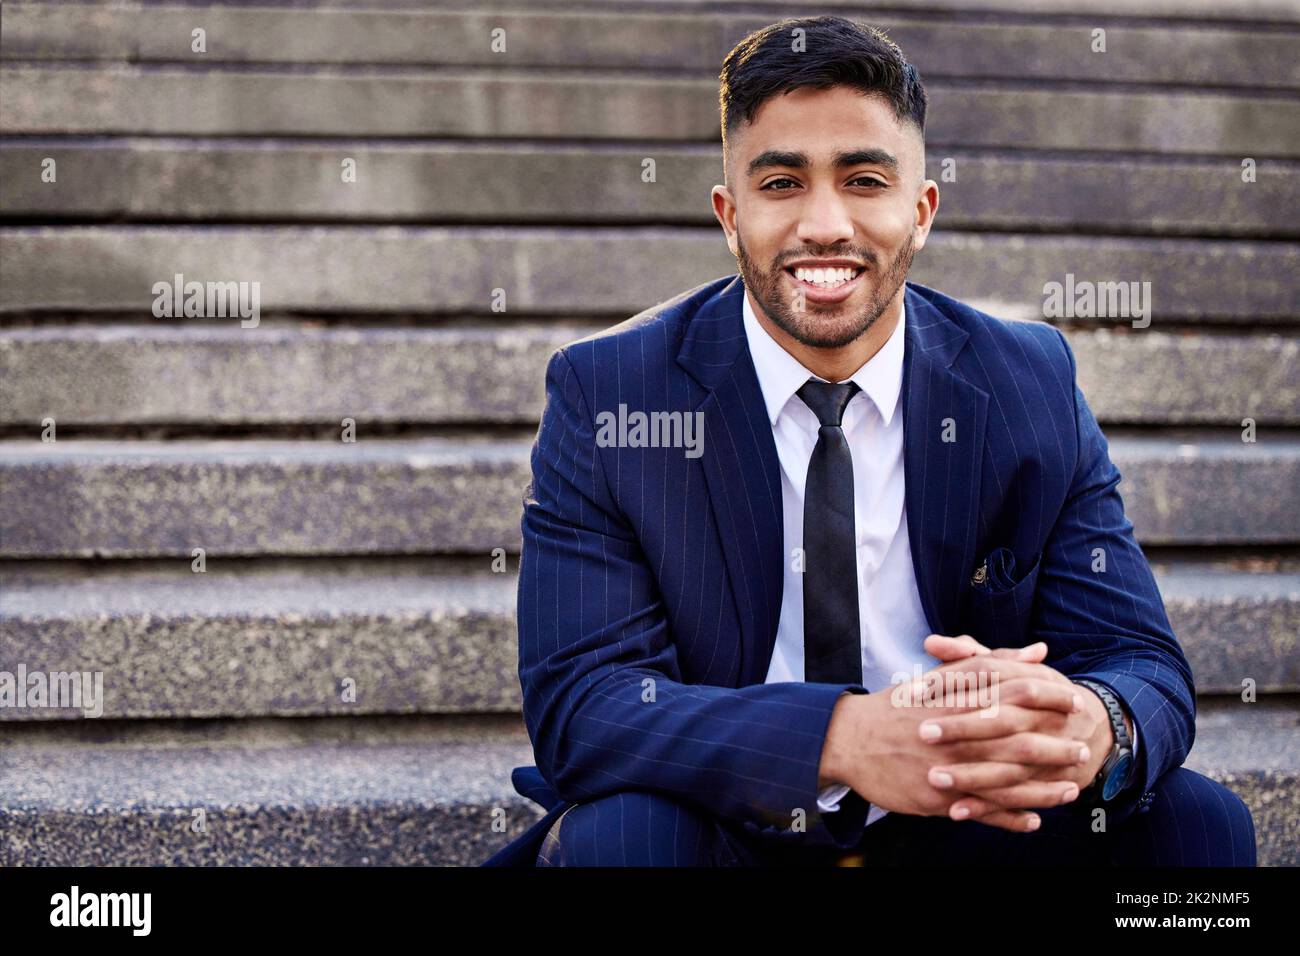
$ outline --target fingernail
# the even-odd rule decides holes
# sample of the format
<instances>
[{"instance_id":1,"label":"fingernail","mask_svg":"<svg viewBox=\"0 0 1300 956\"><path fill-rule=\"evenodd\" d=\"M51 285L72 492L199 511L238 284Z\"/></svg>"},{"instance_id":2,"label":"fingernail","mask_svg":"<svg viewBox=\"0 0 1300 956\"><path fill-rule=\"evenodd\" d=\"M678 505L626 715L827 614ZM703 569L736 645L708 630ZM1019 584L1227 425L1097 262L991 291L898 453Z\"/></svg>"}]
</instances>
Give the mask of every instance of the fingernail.
<instances>
[{"instance_id":1,"label":"fingernail","mask_svg":"<svg viewBox=\"0 0 1300 956\"><path fill-rule=\"evenodd\" d=\"M967 807L961 806L962 807L957 807L952 810L952 818L959 820L964 819L969 816L970 811Z\"/></svg>"},{"instance_id":2,"label":"fingernail","mask_svg":"<svg viewBox=\"0 0 1300 956\"><path fill-rule=\"evenodd\" d=\"M942 731L941 727L936 722L928 721L920 725L920 734L923 740L933 740L941 737Z\"/></svg>"},{"instance_id":3,"label":"fingernail","mask_svg":"<svg viewBox=\"0 0 1300 956\"><path fill-rule=\"evenodd\" d=\"M1069 802L1077 798L1079 792L1077 787L1072 786L1064 792L1061 801L1062 804Z\"/></svg>"},{"instance_id":4,"label":"fingernail","mask_svg":"<svg viewBox=\"0 0 1300 956\"><path fill-rule=\"evenodd\" d=\"M1072 712L1078 712L1082 707L1082 699L1077 695L1072 695Z\"/></svg>"},{"instance_id":5,"label":"fingernail","mask_svg":"<svg viewBox=\"0 0 1300 956\"><path fill-rule=\"evenodd\" d=\"M1079 755L1077 763L1082 764L1087 762L1090 758L1090 749L1085 745L1080 747Z\"/></svg>"},{"instance_id":6,"label":"fingernail","mask_svg":"<svg viewBox=\"0 0 1300 956\"><path fill-rule=\"evenodd\" d=\"M930 777L932 783L935 787L945 788L953 786L953 778L949 773L941 771L932 771Z\"/></svg>"},{"instance_id":7,"label":"fingernail","mask_svg":"<svg viewBox=\"0 0 1300 956\"><path fill-rule=\"evenodd\" d=\"M1027 829L1031 831L1038 829L1040 825L1040 818L1036 816L1031 816L1027 822Z\"/></svg>"}]
</instances>

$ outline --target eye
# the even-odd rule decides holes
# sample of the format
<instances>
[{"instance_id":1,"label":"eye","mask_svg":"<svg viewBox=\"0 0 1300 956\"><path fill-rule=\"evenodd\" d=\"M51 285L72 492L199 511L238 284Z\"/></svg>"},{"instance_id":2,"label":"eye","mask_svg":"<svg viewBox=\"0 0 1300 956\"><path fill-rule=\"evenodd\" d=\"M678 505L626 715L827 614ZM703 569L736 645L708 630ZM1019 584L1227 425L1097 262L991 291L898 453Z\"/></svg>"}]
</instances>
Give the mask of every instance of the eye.
<instances>
[{"instance_id":1,"label":"eye","mask_svg":"<svg viewBox=\"0 0 1300 956\"><path fill-rule=\"evenodd\" d=\"M880 189L887 188L887 183L870 176L861 176L852 181L849 185L862 184L873 189ZM778 184L785 183L789 184L793 187L799 185L794 181L786 176L771 181L762 187L760 191L790 191L786 188L776 188Z\"/></svg>"}]
</instances>

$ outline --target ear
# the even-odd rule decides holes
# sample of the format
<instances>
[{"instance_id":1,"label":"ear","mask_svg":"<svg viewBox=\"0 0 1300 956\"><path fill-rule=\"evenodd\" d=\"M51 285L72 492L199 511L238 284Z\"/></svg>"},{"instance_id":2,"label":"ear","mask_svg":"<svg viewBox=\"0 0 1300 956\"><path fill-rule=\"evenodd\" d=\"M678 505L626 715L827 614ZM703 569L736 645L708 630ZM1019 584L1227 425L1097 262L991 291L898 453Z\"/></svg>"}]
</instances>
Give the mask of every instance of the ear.
<instances>
[{"instance_id":1,"label":"ear","mask_svg":"<svg viewBox=\"0 0 1300 956\"><path fill-rule=\"evenodd\" d=\"M715 216L724 230L729 247L733 255L738 255L738 249L736 239L736 216L737 210L735 201L727 186L720 184L713 187L711 193L711 202Z\"/></svg>"},{"instance_id":2,"label":"ear","mask_svg":"<svg viewBox=\"0 0 1300 956\"><path fill-rule=\"evenodd\" d=\"M919 251L924 247L936 216L939 204L939 186L934 180L926 179L919 186L916 198L915 211L915 220L913 241L915 251Z\"/></svg>"}]
</instances>

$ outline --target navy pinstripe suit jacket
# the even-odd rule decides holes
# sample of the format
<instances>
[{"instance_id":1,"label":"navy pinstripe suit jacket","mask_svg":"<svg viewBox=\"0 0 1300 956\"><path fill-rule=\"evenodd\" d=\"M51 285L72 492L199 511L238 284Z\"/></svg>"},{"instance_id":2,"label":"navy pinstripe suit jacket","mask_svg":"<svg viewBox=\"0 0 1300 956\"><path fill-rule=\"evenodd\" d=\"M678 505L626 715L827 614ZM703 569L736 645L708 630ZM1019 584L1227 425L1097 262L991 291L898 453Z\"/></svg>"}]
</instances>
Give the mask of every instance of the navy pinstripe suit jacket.
<instances>
[{"instance_id":1,"label":"navy pinstripe suit jacket","mask_svg":"<svg viewBox=\"0 0 1300 956\"><path fill-rule=\"evenodd\" d=\"M536 765L514 770L514 786L549 810L540 821L484 865L533 865L545 831L566 807L628 789L658 792L718 816L767 828L789 828L799 807L841 847L855 845L870 806L852 791L836 813L817 814L818 767L831 712L841 693L881 690L852 684L764 683L778 628L784 555L781 489L776 448L742 325L743 281L736 275L713 281L554 353L546 374L546 406L532 454L532 482L524 502L518 602L519 672ZM1191 671L1170 625L1155 581L1124 511L1106 441L1075 380L1075 362L1063 335L1046 323L1001 321L924 286L908 282L903 386L906 516L920 597L933 633L969 634L993 647L1048 642L1047 664L1072 678L1086 676L1113 689L1134 719L1140 738L1135 782L1110 815L1111 826L1127 818L1160 775L1181 765L1194 740L1195 700ZM631 410L703 412L703 453L691 458L681 447L613 447L597 440L597 414ZM988 582L973 585L972 573L987 559ZM1097 548L1104 554L1105 572L1093 570Z\"/></svg>"}]
</instances>

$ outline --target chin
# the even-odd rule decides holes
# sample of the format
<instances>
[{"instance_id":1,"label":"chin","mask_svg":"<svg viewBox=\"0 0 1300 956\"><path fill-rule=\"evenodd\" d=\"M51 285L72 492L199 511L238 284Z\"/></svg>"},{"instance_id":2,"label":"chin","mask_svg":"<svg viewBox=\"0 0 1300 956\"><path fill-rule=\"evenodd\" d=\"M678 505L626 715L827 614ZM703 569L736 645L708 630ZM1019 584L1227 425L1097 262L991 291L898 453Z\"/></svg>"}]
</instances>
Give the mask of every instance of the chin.
<instances>
[{"instance_id":1,"label":"chin","mask_svg":"<svg viewBox=\"0 0 1300 956\"><path fill-rule=\"evenodd\" d=\"M787 331L802 345L812 348L834 349L846 346L866 334L875 323L873 322L862 328L830 323L814 323L812 328L805 325L798 328L796 332Z\"/></svg>"}]
</instances>

